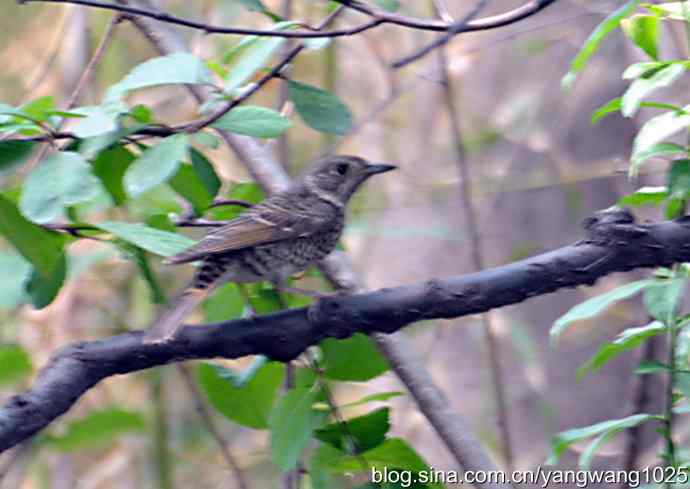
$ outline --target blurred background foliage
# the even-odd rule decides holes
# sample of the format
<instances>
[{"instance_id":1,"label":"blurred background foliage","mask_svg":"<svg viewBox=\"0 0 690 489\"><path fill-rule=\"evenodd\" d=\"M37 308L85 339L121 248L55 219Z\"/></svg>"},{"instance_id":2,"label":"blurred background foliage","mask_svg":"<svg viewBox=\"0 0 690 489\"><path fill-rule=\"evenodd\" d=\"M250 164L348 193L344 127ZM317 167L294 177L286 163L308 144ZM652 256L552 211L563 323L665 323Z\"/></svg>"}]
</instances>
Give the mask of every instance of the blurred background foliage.
<instances>
[{"instance_id":1,"label":"blurred background foliage","mask_svg":"<svg viewBox=\"0 0 690 489\"><path fill-rule=\"evenodd\" d=\"M623 69L645 56L616 31L567 92L560 85L571 61L593 28L622 3L614 1L563 0L536 16L503 29L459 35L445 50L471 173L485 266L499 265L573 242L581 236L580 220L640 186L664 183L663 167L652 161L633 183L626 176L633 137L651 109L642 108L634 118L611 116L594 126L590 122L591 111L624 92ZM354 132L343 139L339 151L397 164L401 170L365 188L353 205L343 244L370 289L471 272L467 224L462 217L454 142L440 80L439 59L433 55L396 73L389 62L432 39L430 34L387 25L357 36L342 38L299 55L289 76L338 95L351 113ZM5 487L173 487L233 487L232 477L190 394L184 374L172 366L103 381L80 400L74 409L22 451L5 454ZM548 346L548 329L572 305L630 280L635 273L605 279L592 288L562 292L494 312L515 468L528 469L545 462L552 435L560 430L628 415L637 381L630 373L641 352L626 353L595 373L576 381L576 369L597 351L597 344L625 328L647 323L640 301L627 301L571 329L555 350ZM0 392L4 399L27 387L52 352L66 344L148 326L163 295L171 295L191 275L190 267L166 267L111 229L120 241L73 240L68 252L68 277L54 301L37 311L23 287L32 274L31 266L8 245L0 250ZM5 2L0 20L0 102L15 106L50 95L58 107L72 92L112 14L73 6ZM254 359L196 364L190 369L214 410L211 415L252 487L274 487L281 474L268 450L270 417L283 373L280 365ZM367 414L390 421L389 441L402 437L436 470L456 467L408 396L395 394L402 387L364 338L354 338L336 347L330 339L323 348L327 376L338 381L334 393L348 417ZM481 322L473 317L415 325L407 330L448 399L498 457L501 445ZM173 232L169 217L182 214L196 202L172 180L129 199L124 208L92 207L89 222L130 221ZM81 104L99 104L110 86L157 53L137 30L127 22L119 24ZM318 132L295 113L294 102L278 106L281 80L273 80L251 99L251 104L283 111L292 123L287 135L286 169L293 175L333 145L337 131ZM271 21L239 0L165 1L157 6L176 15L222 25L268 27ZM219 196L257 201L263 196L227 147L198 138L193 141L220 179ZM182 86L137 91L128 98L129 105L149 107L156 121L175 124L198 118L197 107ZM241 36L208 35L180 28L196 56L219 63L241 43ZM194 319L213 321L246 313L247 306L232 283L205 304ZM290 16L316 24L326 13L321 1L295 1ZM604 448L595 467L619 467L625 450L624 436ZM2 189L9 197L26 176L27 166L12 166L2 170ZM659 49L672 59L688 56L671 28L660 39ZM402 0L387 6L421 17L434 15L430 4ZM257 285L249 289L256 310L274 310L270 290ZM654 460L658 446L651 429L641 435L641 462ZM675 100L689 88L683 79L659 93L658 101ZM523 4L520 0L495 0L483 14L499 13ZM228 219L240 210L226 207L210 210L210 218ZM241 389L248 368L261 389ZM362 18L348 11L336 23L348 27ZM650 395L646 412L658 412L661 395ZM563 456L562 467L576 467L578 453ZM268 10L281 12L281 0L262 0ZM318 274L311 272L301 280L323 287ZM448 1L450 13L460 15L463 2ZM639 210L645 218L661 218L661 210ZM663 384L652 380L651 393L660 394ZM333 441L333 426L318 438ZM380 397L358 404L354 402L376 392ZM227 397L227 388L243 392Z\"/></svg>"}]
</instances>

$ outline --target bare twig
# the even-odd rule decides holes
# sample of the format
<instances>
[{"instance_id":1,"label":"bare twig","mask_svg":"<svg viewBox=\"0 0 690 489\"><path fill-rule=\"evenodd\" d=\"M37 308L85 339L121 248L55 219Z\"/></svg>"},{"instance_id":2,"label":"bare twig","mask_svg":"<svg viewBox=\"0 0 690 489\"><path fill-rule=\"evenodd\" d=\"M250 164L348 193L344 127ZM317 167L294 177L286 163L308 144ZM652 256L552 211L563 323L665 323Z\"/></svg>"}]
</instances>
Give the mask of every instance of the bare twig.
<instances>
[{"instance_id":1,"label":"bare twig","mask_svg":"<svg viewBox=\"0 0 690 489\"><path fill-rule=\"evenodd\" d=\"M315 32L314 29L277 31L268 29L255 29L217 26L178 17L150 8L141 8L121 3L111 3L92 0L17 0L20 4L32 2L57 3L67 3L118 11L131 16L146 17L157 21L186 27L201 30L208 34L253 35L292 38L308 38L352 36L387 23L415 29L434 31L446 31L451 27L448 23L431 20L419 19L391 13L371 7L361 2L352 0L337 0L339 3L369 16L370 20L351 28L336 29L322 32ZM486 30L505 26L522 20L542 10L557 0L531 0L524 5L504 13L469 22L463 32Z\"/></svg>"},{"instance_id":2,"label":"bare twig","mask_svg":"<svg viewBox=\"0 0 690 489\"><path fill-rule=\"evenodd\" d=\"M27 85L24 96L25 100L31 98L32 94L43 82L47 76L58 57L64 41L64 38L68 23L68 16L64 14L57 32L51 44L53 48L46 58L36 70L36 74L32 76L31 80Z\"/></svg>"},{"instance_id":3,"label":"bare twig","mask_svg":"<svg viewBox=\"0 0 690 489\"><path fill-rule=\"evenodd\" d=\"M102 37L92 57L83 72L75 88L69 98L65 106L65 110L68 111L76 106L79 102L85 88L87 87L96 68L100 63L111 40L117 25L121 19L121 14L115 14L110 20ZM50 128L45 141L51 143L71 133L60 133L61 129L64 125L64 119L58 123L57 128ZM50 149L50 145L46 145L41 148L31 160L30 167L42 160Z\"/></svg>"},{"instance_id":4,"label":"bare twig","mask_svg":"<svg viewBox=\"0 0 690 489\"><path fill-rule=\"evenodd\" d=\"M439 37L427 45L411 54L396 61L392 64L392 68L398 69L420 59L436 49L445 45L455 36L466 31L469 22L479 14L487 4L489 0L478 0L475 6L462 18L450 26L446 34Z\"/></svg>"},{"instance_id":5,"label":"bare twig","mask_svg":"<svg viewBox=\"0 0 690 489\"><path fill-rule=\"evenodd\" d=\"M288 132L281 134L277 141L279 159L283 166L287 171L290 167L290 153ZM277 111L283 111L289 99L289 88L287 84L283 83L279 86L279 91L276 102ZM282 18L288 20L292 18L293 3L292 0L282 0L281 12ZM293 47L293 42L288 40L281 49L283 56L287 55ZM289 74L289 68L285 70Z\"/></svg>"},{"instance_id":6,"label":"bare twig","mask_svg":"<svg viewBox=\"0 0 690 489\"><path fill-rule=\"evenodd\" d=\"M477 272L485 267L478 226L478 220L474 206L470 169L466 149L463 142L458 110L456 102L457 96L449 74L446 54L443 44L438 51L439 66L441 74L441 82L452 133L451 137L455 151L456 161L460 183L460 198L462 210L470 238L470 251L473 268ZM482 321L490 367L493 395L498 415L498 424L503 445L502 450L506 468L509 472L513 469L512 447L504 380L497 339L493 329L490 313L486 312L482 317Z\"/></svg>"},{"instance_id":7,"label":"bare twig","mask_svg":"<svg viewBox=\"0 0 690 489\"><path fill-rule=\"evenodd\" d=\"M85 88L89 84L97 66L100 64L108 46L112 39L117 24L121 22L122 18L121 14L115 14L110 20L102 37L92 57L88 63L77 84L66 104L66 110L70 110L79 104ZM59 132L60 127L56 128Z\"/></svg>"},{"instance_id":8,"label":"bare twig","mask_svg":"<svg viewBox=\"0 0 690 489\"><path fill-rule=\"evenodd\" d=\"M245 479L244 474L241 468L230 451L227 443L217 428L200 392L186 365L182 364L178 364L178 370L190 393L194 404L195 409L207 430L217 444L222 456L235 479L237 487L241 489L248 489L248 485Z\"/></svg>"}]
</instances>

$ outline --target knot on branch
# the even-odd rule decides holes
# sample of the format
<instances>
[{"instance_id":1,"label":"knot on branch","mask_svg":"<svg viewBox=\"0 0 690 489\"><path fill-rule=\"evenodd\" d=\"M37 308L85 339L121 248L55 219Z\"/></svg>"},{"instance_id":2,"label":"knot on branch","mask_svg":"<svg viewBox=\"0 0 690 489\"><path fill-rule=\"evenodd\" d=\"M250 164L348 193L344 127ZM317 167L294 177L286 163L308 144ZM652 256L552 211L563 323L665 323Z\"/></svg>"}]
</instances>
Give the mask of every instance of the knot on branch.
<instances>
[{"instance_id":1,"label":"knot on branch","mask_svg":"<svg viewBox=\"0 0 690 489\"><path fill-rule=\"evenodd\" d=\"M323 331L328 329L328 335L340 339L348 338L360 329L361 325L358 319L358 313L345 305L343 300L346 296L342 294L330 297L324 297L320 298L308 308L307 315L309 323Z\"/></svg>"},{"instance_id":2,"label":"knot on branch","mask_svg":"<svg viewBox=\"0 0 690 489\"><path fill-rule=\"evenodd\" d=\"M634 217L628 209L613 206L609 208L595 213L583 221L583 226L586 233L586 238L580 243L592 244L609 247L629 246L631 240L642 238L648 234L648 229L637 225Z\"/></svg>"}]
</instances>

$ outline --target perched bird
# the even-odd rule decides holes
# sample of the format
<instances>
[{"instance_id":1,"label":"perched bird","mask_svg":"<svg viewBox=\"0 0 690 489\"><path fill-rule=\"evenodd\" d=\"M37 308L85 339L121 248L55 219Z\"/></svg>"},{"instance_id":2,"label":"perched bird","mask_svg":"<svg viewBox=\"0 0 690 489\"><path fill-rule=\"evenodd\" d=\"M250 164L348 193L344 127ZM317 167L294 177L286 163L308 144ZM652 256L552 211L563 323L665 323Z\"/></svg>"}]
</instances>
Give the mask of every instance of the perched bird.
<instances>
[{"instance_id":1,"label":"perched bird","mask_svg":"<svg viewBox=\"0 0 690 489\"><path fill-rule=\"evenodd\" d=\"M397 167L386 164L372 164L356 156L329 156L318 162L298 179L288 190L275 194L207 235L198 243L167 260L171 265L200 261L202 262L191 284L175 297L146 334L144 341L151 343L165 341L173 337L188 314L215 288L229 281L241 283L269 280L282 289L287 278L325 257L335 248L344 227L346 205L358 187L373 175L389 171Z\"/></svg>"}]
</instances>

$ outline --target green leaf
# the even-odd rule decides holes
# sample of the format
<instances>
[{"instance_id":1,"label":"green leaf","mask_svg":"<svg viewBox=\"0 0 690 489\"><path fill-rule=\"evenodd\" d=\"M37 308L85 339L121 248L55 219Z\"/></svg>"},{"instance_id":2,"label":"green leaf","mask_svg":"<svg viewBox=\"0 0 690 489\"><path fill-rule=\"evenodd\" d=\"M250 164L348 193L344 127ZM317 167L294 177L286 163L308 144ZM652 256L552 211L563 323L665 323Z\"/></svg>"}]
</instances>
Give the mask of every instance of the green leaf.
<instances>
[{"instance_id":1,"label":"green leaf","mask_svg":"<svg viewBox=\"0 0 690 489\"><path fill-rule=\"evenodd\" d=\"M26 285L26 289L31 299L32 303L38 310L50 304L58 294L64 282L67 272L67 262L66 257L62 255L51 274L47 275L42 274L34 267Z\"/></svg>"},{"instance_id":2,"label":"green leaf","mask_svg":"<svg viewBox=\"0 0 690 489\"><path fill-rule=\"evenodd\" d=\"M26 161L33 151L35 143L28 141L0 141L0 173L7 170Z\"/></svg>"},{"instance_id":3,"label":"green leaf","mask_svg":"<svg viewBox=\"0 0 690 489\"><path fill-rule=\"evenodd\" d=\"M128 91L149 87L172 84L208 84L212 82L211 75L203 60L189 53L179 52L168 55L151 59L137 66L118 83L112 86L108 91L108 98L118 98Z\"/></svg>"},{"instance_id":4,"label":"green leaf","mask_svg":"<svg viewBox=\"0 0 690 489\"><path fill-rule=\"evenodd\" d=\"M2 251L0 254L0 308L5 309L11 309L21 304L26 302L28 298L26 293L25 286L32 272L33 266L19 254L14 252Z\"/></svg>"},{"instance_id":5,"label":"green leaf","mask_svg":"<svg viewBox=\"0 0 690 489\"><path fill-rule=\"evenodd\" d=\"M50 118L50 113L56 109L54 98L53 96L42 96L26 103L19 107L15 113L24 114L37 121L45 122Z\"/></svg>"},{"instance_id":6,"label":"green leaf","mask_svg":"<svg viewBox=\"0 0 690 489\"><path fill-rule=\"evenodd\" d=\"M601 23L597 27L590 35L581 49L571 63L569 72L563 79L562 84L565 88L569 88L572 84L578 72L584 69L590 57L596 53L604 39L619 26L620 22L634 11L640 0L630 0L611 14Z\"/></svg>"},{"instance_id":7,"label":"green leaf","mask_svg":"<svg viewBox=\"0 0 690 489\"><path fill-rule=\"evenodd\" d=\"M641 49L651 58L655 60L658 60L657 43L659 22L659 18L655 15L645 15L637 14L621 21L621 27L625 34Z\"/></svg>"},{"instance_id":8,"label":"green leaf","mask_svg":"<svg viewBox=\"0 0 690 489\"><path fill-rule=\"evenodd\" d=\"M260 0L237 0L246 8L251 11L262 13L274 21L278 21L282 18L269 10L264 6Z\"/></svg>"},{"instance_id":9,"label":"green leaf","mask_svg":"<svg viewBox=\"0 0 690 489\"><path fill-rule=\"evenodd\" d=\"M272 56L285 42L285 38L279 37L255 37L245 41L245 46L242 54L231 70L227 79L225 80L224 87L225 92L229 93L243 85L259 70L268 64Z\"/></svg>"},{"instance_id":10,"label":"green leaf","mask_svg":"<svg viewBox=\"0 0 690 489\"><path fill-rule=\"evenodd\" d=\"M184 134L176 134L163 139L156 145L146 149L128 168L124 176L124 186L128 194L133 197L137 196L164 182L174 175L182 161L186 159L188 147L188 137Z\"/></svg>"},{"instance_id":11,"label":"green leaf","mask_svg":"<svg viewBox=\"0 0 690 489\"><path fill-rule=\"evenodd\" d=\"M631 174L635 175L640 162L641 155L647 154L653 146L679 131L686 128L690 123L690 115L686 112L680 112L673 111L664 113L648 120L641 128L636 136L633 144ZM683 110L689 110L690 106L686 106Z\"/></svg>"},{"instance_id":12,"label":"green leaf","mask_svg":"<svg viewBox=\"0 0 690 489\"><path fill-rule=\"evenodd\" d=\"M366 381L376 377L389 369L389 364L374 345L369 337L361 333L357 333L350 338L339 340L330 338L323 341L320 346L322 350L326 376L331 379L345 381Z\"/></svg>"},{"instance_id":13,"label":"green leaf","mask_svg":"<svg viewBox=\"0 0 690 489\"><path fill-rule=\"evenodd\" d=\"M45 440L47 445L62 452L70 452L82 449L96 447L109 443L117 437L130 432L144 432L145 424L143 416L136 412L115 408L109 408L93 412L83 417L69 422L59 435L49 435Z\"/></svg>"},{"instance_id":14,"label":"green leaf","mask_svg":"<svg viewBox=\"0 0 690 489\"><path fill-rule=\"evenodd\" d=\"M24 184L20 201L20 207L23 214L34 222L43 223L49 222L64 216L67 207L90 200L98 196L102 189L99 180L92 174L90 165L79 154L71 152L58 152L43 161L30 172Z\"/></svg>"},{"instance_id":15,"label":"green leaf","mask_svg":"<svg viewBox=\"0 0 690 489\"><path fill-rule=\"evenodd\" d=\"M685 73L685 67L679 64L671 64L657 71L648 78L642 77L633 81L622 97L622 107L621 112L626 117L632 117L637 111L645 97L654 91L660 88L669 86Z\"/></svg>"},{"instance_id":16,"label":"green leaf","mask_svg":"<svg viewBox=\"0 0 690 489\"><path fill-rule=\"evenodd\" d=\"M145 224L150 227L169 232L173 233L177 233L177 228L170 218L168 214L153 214L146 219Z\"/></svg>"},{"instance_id":17,"label":"green leaf","mask_svg":"<svg viewBox=\"0 0 690 489\"><path fill-rule=\"evenodd\" d=\"M614 429L613 430L607 431L595 438L581 454L578 464L581 470L589 470L590 468L591 462L594 456L599 449L622 430Z\"/></svg>"},{"instance_id":18,"label":"green leaf","mask_svg":"<svg viewBox=\"0 0 690 489\"><path fill-rule=\"evenodd\" d=\"M15 344L0 344L0 385L10 384L27 377L31 374L33 369L30 354L20 346Z\"/></svg>"},{"instance_id":19,"label":"green leaf","mask_svg":"<svg viewBox=\"0 0 690 489\"><path fill-rule=\"evenodd\" d=\"M278 137L286 131L291 125L290 120L276 111L267 108L255 106L241 106L233 109L226 114L213 124L213 127L235 133L261 138L273 138Z\"/></svg>"},{"instance_id":20,"label":"green leaf","mask_svg":"<svg viewBox=\"0 0 690 489\"><path fill-rule=\"evenodd\" d=\"M265 283L255 283L253 284L248 284L247 287L252 308L256 314L266 314L278 311L284 308L280 296L273 286Z\"/></svg>"},{"instance_id":21,"label":"green leaf","mask_svg":"<svg viewBox=\"0 0 690 489\"><path fill-rule=\"evenodd\" d=\"M183 235L164 231L146 226L139 223L131 223L110 221L97 224L95 226L123 240L152 253L163 256L171 256L180 252L195 244L197 242Z\"/></svg>"},{"instance_id":22,"label":"green leaf","mask_svg":"<svg viewBox=\"0 0 690 489\"><path fill-rule=\"evenodd\" d=\"M647 310L650 316L666 324L670 323L672 317L676 315L680 302L685 290L686 283L686 279L682 278L676 278L668 280L658 280L652 285L645 289L644 294L644 302Z\"/></svg>"},{"instance_id":23,"label":"green leaf","mask_svg":"<svg viewBox=\"0 0 690 489\"><path fill-rule=\"evenodd\" d=\"M321 444L315 449L311 455L308 466L308 471L312 489L332 489L334 486L330 468L345 455L341 451L328 444Z\"/></svg>"},{"instance_id":24,"label":"green leaf","mask_svg":"<svg viewBox=\"0 0 690 489\"><path fill-rule=\"evenodd\" d=\"M94 175L98 177L116 205L121 205L126 201L127 197L123 183L123 178L126 171L135 158L134 154L127 149L122 145L119 144L108 149L101 151L92 162Z\"/></svg>"},{"instance_id":25,"label":"green leaf","mask_svg":"<svg viewBox=\"0 0 690 489\"><path fill-rule=\"evenodd\" d=\"M241 182L233 185L225 197L232 199L241 200L253 205L264 200L265 195L260 186L254 182ZM209 209L206 214L210 219L219 220L229 220L236 217L246 210L243 206L231 205L227 206L220 206Z\"/></svg>"},{"instance_id":26,"label":"green leaf","mask_svg":"<svg viewBox=\"0 0 690 489\"><path fill-rule=\"evenodd\" d=\"M207 158L199 151L192 147L190 150L192 165L198 178L212 197L215 197L220 189L221 185L221 181L217 175L213 166Z\"/></svg>"},{"instance_id":27,"label":"green leaf","mask_svg":"<svg viewBox=\"0 0 690 489\"><path fill-rule=\"evenodd\" d=\"M654 360L644 360L646 361L641 361L637 368L632 372L635 374L642 375L653 374L661 372L666 372L671 370L670 366L661 362Z\"/></svg>"},{"instance_id":28,"label":"green leaf","mask_svg":"<svg viewBox=\"0 0 690 489\"><path fill-rule=\"evenodd\" d=\"M118 127L117 119L119 115L120 111L124 107L114 106L90 106L86 107L80 107L77 111L85 117L76 124L73 131L77 137L84 139L102 135L116 131Z\"/></svg>"},{"instance_id":29,"label":"green leaf","mask_svg":"<svg viewBox=\"0 0 690 489\"><path fill-rule=\"evenodd\" d=\"M658 416L647 414L639 414L621 419L604 421L587 427L573 429L559 433L552 439L552 451L551 455L546 463L549 465L555 464L566 449L574 443L581 440L613 431L617 432L640 424L652 420L659 419Z\"/></svg>"},{"instance_id":30,"label":"green leaf","mask_svg":"<svg viewBox=\"0 0 690 489\"><path fill-rule=\"evenodd\" d=\"M270 440L272 459L274 463L284 471L290 470L296 467L303 451L310 439L314 429L324 418L325 414L312 408L319 395L319 391L311 388L294 388L287 392L280 400L271 414L269 422L270 430Z\"/></svg>"},{"instance_id":31,"label":"green leaf","mask_svg":"<svg viewBox=\"0 0 690 489\"><path fill-rule=\"evenodd\" d=\"M627 67L623 73L622 78L625 79L634 79L639 77L645 75L651 74L669 64L668 62L653 61L655 62L641 62L635 63Z\"/></svg>"},{"instance_id":32,"label":"green leaf","mask_svg":"<svg viewBox=\"0 0 690 489\"><path fill-rule=\"evenodd\" d=\"M632 328L627 329L618 335L613 342L602 345L594 356L578 369L577 375L579 379L589 372L596 372L604 365L622 353L639 347L646 339L657 335L666 331L665 325L660 322L656 321L642 327Z\"/></svg>"},{"instance_id":33,"label":"green leaf","mask_svg":"<svg viewBox=\"0 0 690 489\"><path fill-rule=\"evenodd\" d=\"M638 165L650 158L654 157L667 156L680 153L685 154L687 153L686 147L673 143L657 143L650 146L645 150L636 155L635 165Z\"/></svg>"},{"instance_id":34,"label":"green leaf","mask_svg":"<svg viewBox=\"0 0 690 489\"><path fill-rule=\"evenodd\" d=\"M611 291L587 300L573 307L564 315L555 322L550 331L550 339L553 346L562 333L574 322L591 318L599 314L616 302L629 298L645 289L656 282L651 279L647 279L626 284Z\"/></svg>"},{"instance_id":35,"label":"green leaf","mask_svg":"<svg viewBox=\"0 0 690 489\"><path fill-rule=\"evenodd\" d=\"M165 294L149 264L146 254L142 249L125 242L120 241L117 244L127 257L135 263L140 272L143 279L148 286L151 293L151 302L154 304L166 304L166 299Z\"/></svg>"},{"instance_id":36,"label":"green leaf","mask_svg":"<svg viewBox=\"0 0 690 489\"><path fill-rule=\"evenodd\" d=\"M201 131L196 132L192 136L193 140L200 145L210 149L217 149L220 144L219 138L215 135L207 131ZM193 155L196 150L193 147L191 150ZM201 153L197 151L198 154L201 155Z\"/></svg>"},{"instance_id":37,"label":"green leaf","mask_svg":"<svg viewBox=\"0 0 690 489\"><path fill-rule=\"evenodd\" d=\"M206 322L218 322L241 317L245 307L245 301L236 284L232 283L226 283L215 291L209 298L204 301L203 307L205 315Z\"/></svg>"},{"instance_id":38,"label":"green leaf","mask_svg":"<svg viewBox=\"0 0 690 489\"><path fill-rule=\"evenodd\" d=\"M352 407L365 404L371 402L384 402L392 398L400 396L405 395L405 393L400 391L392 391L388 392L382 392L368 395L356 401L342 405L343 408L348 407Z\"/></svg>"},{"instance_id":39,"label":"green leaf","mask_svg":"<svg viewBox=\"0 0 690 489\"><path fill-rule=\"evenodd\" d=\"M296 110L307 125L318 131L341 135L348 133L352 126L352 116L349 110L337 96L329 92L313 86L289 80L289 95L294 104Z\"/></svg>"},{"instance_id":40,"label":"green leaf","mask_svg":"<svg viewBox=\"0 0 690 489\"><path fill-rule=\"evenodd\" d=\"M315 431L315 437L324 443L328 443L341 451L350 452L350 448L356 448L358 452L365 451L375 447L382 443L385 439L385 435L390 430L389 412L389 408L385 407L373 411L367 414L349 419L343 422L346 426L339 422L329 424ZM354 447L350 446L354 438Z\"/></svg>"},{"instance_id":41,"label":"green leaf","mask_svg":"<svg viewBox=\"0 0 690 489\"><path fill-rule=\"evenodd\" d=\"M642 187L633 193L623 197L618 202L618 206L627 206L625 205L636 206L651 205L656 206L663 202L669 195L668 188L664 186L658 187Z\"/></svg>"},{"instance_id":42,"label":"green leaf","mask_svg":"<svg viewBox=\"0 0 690 489\"><path fill-rule=\"evenodd\" d=\"M258 12L264 12L266 9L260 0L237 0L248 10Z\"/></svg>"},{"instance_id":43,"label":"green leaf","mask_svg":"<svg viewBox=\"0 0 690 489\"><path fill-rule=\"evenodd\" d=\"M37 270L41 274L45 276L51 276L60 265L60 261L64 259L63 253L64 239L60 234L49 231L32 223L22 216L15 205L9 200L0 195L0 232Z\"/></svg>"},{"instance_id":44,"label":"green leaf","mask_svg":"<svg viewBox=\"0 0 690 489\"><path fill-rule=\"evenodd\" d=\"M193 166L189 164L182 164L174 175L170 180L169 184L176 192L191 204L196 215L201 215L213 203L213 196L209 193L201 180L198 176Z\"/></svg>"},{"instance_id":45,"label":"green leaf","mask_svg":"<svg viewBox=\"0 0 690 489\"><path fill-rule=\"evenodd\" d=\"M396 469L414 472L426 472L430 470L428 465L414 449L404 440L397 438L390 438L374 448L363 453L358 456L347 456L332 465L333 471L340 473L355 472L359 472L363 471L360 457L364 459L371 468L375 468L379 470L388 469ZM434 484L429 482L426 487L443 489L441 484Z\"/></svg>"},{"instance_id":46,"label":"green leaf","mask_svg":"<svg viewBox=\"0 0 690 489\"><path fill-rule=\"evenodd\" d=\"M256 370L250 378L244 378L239 374L231 370L215 365L207 363L199 364L197 372L199 384L212 406L220 413L232 421L244 426L257 429L266 429L269 425L269 417L284 376L284 366L276 362L268 362Z\"/></svg>"},{"instance_id":47,"label":"green leaf","mask_svg":"<svg viewBox=\"0 0 690 489\"><path fill-rule=\"evenodd\" d=\"M682 198L667 198L667 204L664 210L664 216L668 219L675 219L679 217L684 214L686 205L686 199Z\"/></svg>"},{"instance_id":48,"label":"green leaf","mask_svg":"<svg viewBox=\"0 0 690 489\"><path fill-rule=\"evenodd\" d=\"M671 197L684 198L690 194L690 159L673 160L668 176L668 191Z\"/></svg>"},{"instance_id":49,"label":"green leaf","mask_svg":"<svg viewBox=\"0 0 690 489\"><path fill-rule=\"evenodd\" d=\"M192 165L181 165L178 171L170 180L170 186L179 194L192 204L197 215L201 215L213 202L213 199L220 188L221 182L211 164L204 155L193 148L189 148L192 158Z\"/></svg>"},{"instance_id":50,"label":"green leaf","mask_svg":"<svg viewBox=\"0 0 690 489\"><path fill-rule=\"evenodd\" d=\"M656 5L649 3L643 5L647 10L672 20L686 20L686 14L690 13L690 9L686 6L684 1L680 1L678 2L667 2Z\"/></svg>"},{"instance_id":51,"label":"green leaf","mask_svg":"<svg viewBox=\"0 0 690 489\"><path fill-rule=\"evenodd\" d=\"M595 110L592 114L590 120L593 125L597 123L606 116L612 113L620 111L622 106L622 98L618 97L611 100L606 103Z\"/></svg>"},{"instance_id":52,"label":"green leaf","mask_svg":"<svg viewBox=\"0 0 690 489\"><path fill-rule=\"evenodd\" d=\"M152 123L154 119L154 115L152 109L147 106L142 104L138 104L130 109L129 114L138 122L144 124L148 124Z\"/></svg>"}]
</instances>

